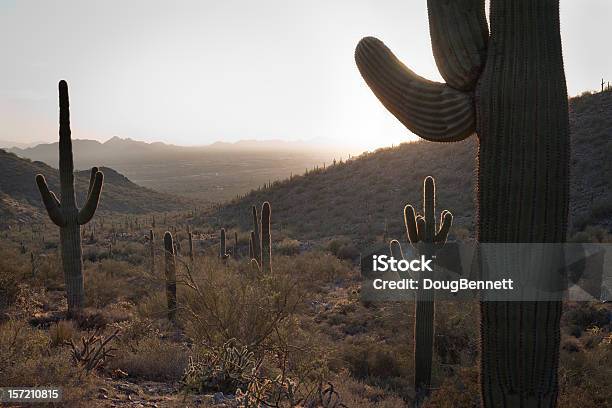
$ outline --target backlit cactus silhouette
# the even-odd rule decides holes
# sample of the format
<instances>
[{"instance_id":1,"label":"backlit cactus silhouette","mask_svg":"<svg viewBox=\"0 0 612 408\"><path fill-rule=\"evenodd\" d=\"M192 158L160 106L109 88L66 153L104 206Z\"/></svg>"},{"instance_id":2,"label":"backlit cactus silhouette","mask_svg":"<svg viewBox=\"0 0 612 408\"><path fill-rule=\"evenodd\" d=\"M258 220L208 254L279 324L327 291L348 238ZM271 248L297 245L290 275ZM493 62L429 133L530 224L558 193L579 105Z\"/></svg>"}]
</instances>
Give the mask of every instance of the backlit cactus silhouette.
<instances>
[{"instance_id":1,"label":"backlit cactus silhouette","mask_svg":"<svg viewBox=\"0 0 612 408\"><path fill-rule=\"evenodd\" d=\"M261 264L261 243L260 222L256 206L254 205L252 206L253 228L251 238L251 243L253 254L250 259L255 259L260 266Z\"/></svg>"},{"instance_id":2,"label":"backlit cactus silhouette","mask_svg":"<svg viewBox=\"0 0 612 408\"><path fill-rule=\"evenodd\" d=\"M432 177L428 177L424 180L423 195L423 215L417 214L411 205L407 205L404 210L404 217L407 235L410 242L418 253L426 255L429 260L442 245L446 242L453 218L452 214L446 210L442 211L440 218L440 224L438 229L435 214L435 182ZM431 386L431 378L434 340L434 322L435 316L434 291L424 290L422 284L416 294L415 313L415 326L414 330L415 336L414 361L415 371L415 394L418 403L428 394ZM390 245L392 256L397 259L404 259L399 241L393 240ZM425 276L415 276L419 279Z\"/></svg>"},{"instance_id":3,"label":"backlit cactus silhouette","mask_svg":"<svg viewBox=\"0 0 612 408\"><path fill-rule=\"evenodd\" d=\"M176 316L177 301L176 282L176 261L174 241L171 233L167 231L164 236L165 262L165 270L166 288L167 302L168 316L169 320L174 321Z\"/></svg>"},{"instance_id":4,"label":"backlit cactus silhouette","mask_svg":"<svg viewBox=\"0 0 612 408\"><path fill-rule=\"evenodd\" d=\"M194 251L193 234L191 230L189 228L188 231L188 235L189 253L189 257L191 262L195 261L194 260Z\"/></svg>"},{"instance_id":5,"label":"backlit cactus silhouette","mask_svg":"<svg viewBox=\"0 0 612 408\"><path fill-rule=\"evenodd\" d=\"M69 315L77 312L83 307L84 299L83 268L81 238L81 226L87 224L93 217L97 209L103 185L104 176L96 167L92 168L87 198L85 204L80 210L77 206L74 185L74 171L70 124L69 100L67 83L63 80L59 82L59 108L60 112L59 125L59 165L61 200L58 199L54 193L50 191L44 176L39 173L36 177L36 182L49 217L60 229L60 239L62 260Z\"/></svg>"},{"instance_id":6,"label":"backlit cactus silhouette","mask_svg":"<svg viewBox=\"0 0 612 408\"><path fill-rule=\"evenodd\" d=\"M227 253L226 244L226 232L224 228L223 227L220 231L220 248L219 255L220 259L226 259L230 257Z\"/></svg>"},{"instance_id":7,"label":"backlit cactus silhouette","mask_svg":"<svg viewBox=\"0 0 612 408\"><path fill-rule=\"evenodd\" d=\"M258 220L256 207L253 205L253 215L254 229L251 233L250 246L251 262L256 265L261 272L271 272L272 268L271 239L271 208L270 203L266 201L263 203L261 213L261 222Z\"/></svg>"},{"instance_id":8,"label":"backlit cactus silhouette","mask_svg":"<svg viewBox=\"0 0 612 408\"><path fill-rule=\"evenodd\" d=\"M149 240L150 262L150 270L151 274L155 274L155 235L153 229L150 229L149 234Z\"/></svg>"},{"instance_id":9,"label":"backlit cactus silhouette","mask_svg":"<svg viewBox=\"0 0 612 408\"><path fill-rule=\"evenodd\" d=\"M417 75L398 60L381 41L370 37L361 40L354 55L363 78L386 108L409 129L426 140L437 142L461 141L476 132L479 140L478 165L478 240L483 243L564 242L567 228L569 173L569 134L568 103L561 45L558 0L490 0L490 34L487 24L483 0L428 0L430 34L436 63L445 83L432 82ZM481 303L481 382L482 402L486 407L555 407L558 391L559 322L562 308L560 301L543 302Z\"/></svg>"}]
</instances>

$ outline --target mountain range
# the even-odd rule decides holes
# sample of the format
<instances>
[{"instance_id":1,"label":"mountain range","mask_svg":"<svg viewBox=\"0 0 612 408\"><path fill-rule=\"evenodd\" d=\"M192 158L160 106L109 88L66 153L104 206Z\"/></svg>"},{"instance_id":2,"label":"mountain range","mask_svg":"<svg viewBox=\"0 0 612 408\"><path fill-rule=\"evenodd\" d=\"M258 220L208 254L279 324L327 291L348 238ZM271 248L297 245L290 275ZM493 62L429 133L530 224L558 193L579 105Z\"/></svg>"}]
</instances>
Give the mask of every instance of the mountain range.
<instances>
[{"instance_id":1,"label":"mountain range","mask_svg":"<svg viewBox=\"0 0 612 408\"><path fill-rule=\"evenodd\" d=\"M20 219L24 221L38 217L42 214L43 210L41 199L35 181L36 174L43 174L47 180L50 188L59 194L59 176L58 171L43 163L20 158L13 154L0 149L0 215L2 220L13 219ZM103 193L101 197L99 211L106 212L137 214L178 210L194 204L190 201L154 191L135 184L124 176L109 167L101 167L105 177ZM78 203L84 202L89 180L89 171L78 171L75 175L77 198Z\"/></svg>"},{"instance_id":2,"label":"mountain range","mask_svg":"<svg viewBox=\"0 0 612 408\"><path fill-rule=\"evenodd\" d=\"M254 185L261 185L272 180L281 179L292 173L302 172L306 169L332 161L334 157L340 157L339 153L306 143L275 140L262 141L246 140L234 143L217 142L211 145L190 147L172 145L161 143L148 143L127 138L114 137L103 143L92 140L73 140L75 168L84 169L94 166L108 166L120 172L136 183L162 192L196 198L203 203L220 202L246 192ZM10 151L21 157L43 162L56 168L58 160L58 147L56 142L23 149L13 147Z\"/></svg>"}]
</instances>

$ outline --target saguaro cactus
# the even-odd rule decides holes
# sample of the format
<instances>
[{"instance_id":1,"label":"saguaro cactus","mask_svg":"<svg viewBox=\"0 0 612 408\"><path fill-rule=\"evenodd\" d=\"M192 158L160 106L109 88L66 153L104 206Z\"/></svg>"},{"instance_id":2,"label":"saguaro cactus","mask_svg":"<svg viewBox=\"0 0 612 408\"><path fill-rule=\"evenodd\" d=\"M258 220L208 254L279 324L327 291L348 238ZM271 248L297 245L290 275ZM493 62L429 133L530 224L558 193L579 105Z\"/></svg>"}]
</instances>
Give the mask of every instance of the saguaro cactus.
<instances>
[{"instance_id":1,"label":"saguaro cactus","mask_svg":"<svg viewBox=\"0 0 612 408\"><path fill-rule=\"evenodd\" d=\"M154 230L150 228L149 235L149 240L150 260L150 269L152 275L155 271L155 237Z\"/></svg>"},{"instance_id":2,"label":"saguaro cactus","mask_svg":"<svg viewBox=\"0 0 612 408\"><path fill-rule=\"evenodd\" d=\"M250 254L252 251L252 262L256 263L261 272L271 272L272 268L271 243L271 229L270 225L271 221L271 206L269 202L264 202L262 206L261 215L261 222L258 220L256 207L253 205L254 231L251 232L250 249ZM261 224L261 234L259 234L259 227Z\"/></svg>"},{"instance_id":3,"label":"saguaro cactus","mask_svg":"<svg viewBox=\"0 0 612 408\"><path fill-rule=\"evenodd\" d=\"M68 88L67 83L62 80L59 84L59 166L61 197L61 202L50 190L43 175L37 174L36 180L43 202L50 218L60 229L60 242L69 314L73 314L82 308L84 301L83 269L81 239L81 226L87 224L93 217L97 209L103 185L104 176L96 166L92 168L87 198L85 204L80 210L77 206L74 185L74 170L71 137Z\"/></svg>"},{"instance_id":4,"label":"saguaro cactus","mask_svg":"<svg viewBox=\"0 0 612 408\"><path fill-rule=\"evenodd\" d=\"M167 300L168 316L169 320L173 321L175 320L177 304L176 287L176 262L174 241L171 233L167 231L164 236L165 262L165 268L166 290Z\"/></svg>"},{"instance_id":5,"label":"saguaro cactus","mask_svg":"<svg viewBox=\"0 0 612 408\"><path fill-rule=\"evenodd\" d=\"M188 233L189 251L189 257L191 262L195 261L194 260L194 253L193 234L192 232L189 228Z\"/></svg>"},{"instance_id":6,"label":"saguaro cactus","mask_svg":"<svg viewBox=\"0 0 612 408\"><path fill-rule=\"evenodd\" d=\"M439 70L446 83L436 83L420 77L401 63L381 41L371 37L362 39L356 50L355 57L360 72L377 97L408 129L427 140L437 142L460 141L475 133L479 138L478 167L478 240L485 243L564 242L567 228L569 172L569 137L568 104L560 36L558 0L490 0L490 35L488 30L483 0L428 0L429 24L434 56ZM536 302L481 302L481 382L482 402L486 407L555 407L558 391L558 375L559 323L562 306L560 301Z\"/></svg>"},{"instance_id":7,"label":"saguaro cactus","mask_svg":"<svg viewBox=\"0 0 612 408\"><path fill-rule=\"evenodd\" d=\"M220 231L220 248L219 257L222 259L226 259L230 256L227 254L226 241L226 232L224 228L223 227Z\"/></svg>"},{"instance_id":8,"label":"saguaro cactus","mask_svg":"<svg viewBox=\"0 0 612 408\"><path fill-rule=\"evenodd\" d=\"M252 259L255 259L261 266L261 244L260 223L259 218L256 206L254 205L252 206L253 228L252 239L254 233L254 239L251 240L253 249L253 255Z\"/></svg>"},{"instance_id":9,"label":"saguaro cactus","mask_svg":"<svg viewBox=\"0 0 612 408\"><path fill-rule=\"evenodd\" d=\"M404 210L404 217L407 235L410 242L418 252L431 258L440 247L446 242L453 218L452 214L446 210L442 211L440 218L440 228L436 226L435 207L435 182L432 177L428 177L424 180L423 195L423 215L417 215L412 205L407 205ZM415 371L415 394L418 403L428 394L431 386L431 377L433 353L435 308L434 299L434 291L422 289L424 285L420 285L416 295L415 310L415 326L414 331L415 335L414 361ZM393 241L391 245L392 254L401 256L401 249L397 241Z\"/></svg>"},{"instance_id":10,"label":"saguaro cactus","mask_svg":"<svg viewBox=\"0 0 612 408\"><path fill-rule=\"evenodd\" d=\"M234 233L234 242L232 254L234 258L237 258L238 256L237 249L238 251L238 234L236 230Z\"/></svg>"},{"instance_id":11,"label":"saguaro cactus","mask_svg":"<svg viewBox=\"0 0 612 408\"><path fill-rule=\"evenodd\" d=\"M261 219L261 248L262 252L261 261L261 267L263 272L271 272L272 267L271 264L271 207L269 202L264 202L262 206Z\"/></svg>"}]
</instances>

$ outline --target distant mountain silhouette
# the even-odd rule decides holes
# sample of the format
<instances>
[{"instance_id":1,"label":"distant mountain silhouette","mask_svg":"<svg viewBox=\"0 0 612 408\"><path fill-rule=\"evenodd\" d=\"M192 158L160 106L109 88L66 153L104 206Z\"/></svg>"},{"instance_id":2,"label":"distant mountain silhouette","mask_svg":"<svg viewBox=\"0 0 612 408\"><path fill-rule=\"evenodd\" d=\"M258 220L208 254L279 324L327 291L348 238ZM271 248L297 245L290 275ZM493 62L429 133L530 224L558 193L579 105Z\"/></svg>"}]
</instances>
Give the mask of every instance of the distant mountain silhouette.
<instances>
[{"instance_id":1,"label":"distant mountain silhouette","mask_svg":"<svg viewBox=\"0 0 612 408\"><path fill-rule=\"evenodd\" d=\"M22 214L26 219L42 212L43 208L40 196L34 180L37 173L43 174L46 178L50 188L60 194L58 171L43 163L20 158L13 154L0 149L0 216L5 217L18 217ZM194 204L186 200L180 200L173 196L156 192L142 187L135 184L119 173L109 167L101 167L106 179L99 209L101 212L140 213L169 211L187 208ZM84 202L89 180L89 171L76 172L77 194L77 200L80 204Z\"/></svg>"},{"instance_id":2,"label":"distant mountain silhouette","mask_svg":"<svg viewBox=\"0 0 612 408\"><path fill-rule=\"evenodd\" d=\"M24 149L36 146L45 142L38 141L40 142L21 142L4 140L0 140L0 149L11 149L13 148Z\"/></svg>"},{"instance_id":3,"label":"distant mountain silhouette","mask_svg":"<svg viewBox=\"0 0 612 408\"><path fill-rule=\"evenodd\" d=\"M186 148L160 143L148 143L125 138L114 137L103 143L95 140L77 139L73 140L73 150L75 158L75 166L78 168L85 168L90 167L96 163L106 163L111 164L134 160L139 160L143 157L153 155L157 157L164 154L179 152ZM7 150L21 157L43 162L56 168L58 160L58 142L42 144L27 148L12 148Z\"/></svg>"},{"instance_id":4,"label":"distant mountain silhouette","mask_svg":"<svg viewBox=\"0 0 612 408\"><path fill-rule=\"evenodd\" d=\"M90 167L96 163L105 163L111 165L119 163L133 162L134 163L156 161L162 159L173 159L205 153L210 153L222 151L235 152L242 152L318 150L318 148L305 142L294 142L278 140L245 140L232 143L224 142L216 142L210 145L198 146L180 146L158 142L151 143L115 136L105 142L83 139L73 139L73 150L75 158L75 167L80 168ZM21 157L43 162L56 168L58 159L58 142L41 144L25 148L13 147L6 150Z\"/></svg>"},{"instance_id":5,"label":"distant mountain silhouette","mask_svg":"<svg viewBox=\"0 0 612 408\"><path fill-rule=\"evenodd\" d=\"M137 184L159 191L177 195L182 195L202 200L202 205L213 202L223 201L244 193L254 186L283 178L292 173L302 172L308 168L328 162L341 155L328 149L323 150L304 142L289 142L276 140L262 141L246 140L233 143L218 142L211 145L189 147L172 145L161 143L150 143L115 137L103 143L91 140L73 140L73 150L76 169L86 169L96 165L103 165L111 167L124 174ZM53 167L58 166L58 143L50 143L24 149L11 149L11 151L21 157L43 162Z\"/></svg>"}]
</instances>

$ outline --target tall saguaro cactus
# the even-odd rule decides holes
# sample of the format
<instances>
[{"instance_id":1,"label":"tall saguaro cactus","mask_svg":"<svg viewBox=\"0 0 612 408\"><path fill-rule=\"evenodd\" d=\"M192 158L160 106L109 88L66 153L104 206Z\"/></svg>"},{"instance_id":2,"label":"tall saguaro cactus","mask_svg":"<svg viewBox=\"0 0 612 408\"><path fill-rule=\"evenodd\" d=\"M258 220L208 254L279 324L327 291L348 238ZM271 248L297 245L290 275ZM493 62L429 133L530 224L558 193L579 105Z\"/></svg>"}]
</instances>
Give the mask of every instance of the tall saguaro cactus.
<instances>
[{"instance_id":1,"label":"tall saguaro cactus","mask_svg":"<svg viewBox=\"0 0 612 408\"><path fill-rule=\"evenodd\" d=\"M260 226L260 222L256 206L254 204L252 207L253 226L252 237L251 241L253 250L253 255L252 259L255 259L261 266L261 239Z\"/></svg>"},{"instance_id":2,"label":"tall saguaro cactus","mask_svg":"<svg viewBox=\"0 0 612 408\"><path fill-rule=\"evenodd\" d=\"M169 320L173 321L175 320L177 304L176 283L176 261L174 241L171 233L167 231L164 236L165 262L165 270L166 288L167 302L168 316Z\"/></svg>"},{"instance_id":3,"label":"tall saguaro cactus","mask_svg":"<svg viewBox=\"0 0 612 408\"><path fill-rule=\"evenodd\" d=\"M220 246L219 257L224 260L230 257L227 253L226 234L225 228L221 228L220 233Z\"/></svg>"},{"instance_id":4,"label":"tall saguaro cactus","mask_svg":"<svg viewBox=\"0 0 612 408\"><path fill-rule=\"evenodd\" d=\"M559 0L490 0L490 34L487 24L483 0L428 0L430 34L436 63L445 83L432 82L417 75L398 60L382 42L374 38L364 38L356 48L355 58L362 75L377 97L408 129L427 140L437 142L461 141L476 132L479 140L478 165L478 240L485 243L564 242L567 228L569 171L569 137L568 104L560 37ZM535 302L482 302L481 307L481 390L483 406L555 407L558 391L558 374L559 324L562 306L560 301Z\"/></svg>"},{"instance_id":5,"label":"tall saguaro cactus","mask_svg":"<svg viewBox=\"0 0 612 408\"><path fill-rule=\"evenodd\" d=\"M253 205L253 215L254 229L251 233L250 245L249 250L252 257L252 262L256 263L261 272L271 272L272 268L271 239L271 204L267 201L263 203L261 213L261 221L258 219L256 207Z\"/></svg>"},{"instance_id":6,"label":"tall saguaro cactus","mask_svg":"<svg viewBox=\"0 0 612 408\"><path fill-rule=\"evenodd\" d=\"M59 84L59 162L61 201L50 190L43 175L37 174L36 181L44 204L50 218L60 229L60 242L69 315L79 311L83 306L84 300L83 269L81 239L81 226L87 224L93 217L97 209L103 185L104 176L96 166L92 168L86 203L81 209L77 208L74 184L74 170L71 137L68 88L67 84L63 79Z\"/></svg>"},{"instance_id":7,"label":"tall saguaro cactus","mask_svg":"<svg viewBox=\"0 0 612 408\"><path fill-rule=\"evenodd\" d=\"M150 270L151 274L155 274L155 237L154 230L150 228L149 235L149 240L150 262Z\"/></svg>"},{"instance_id":8,"label":"tall saguaro cactus","mask_svg":"<svg viewBox=\"0 0 612 408\"><path fill-rule=\"evenodd\" d=\"M438 229L435 213L435 182L432 177L428 177L424 180L423 195L423 215L417 215L412 205L407 205L404 210L404 217L407 235L410 242L418 252L431 258L440 247L446 242L453 218L452 214L446 210L442 211L440 218L440 224ZM434 320L435 316L434 291L430 290L424 290L421 283L416 295L415 312L415 343L414 354L415 376L415 394L418 402L428 395L431 385L431 378L434 338ZM401 254L401 250L397 251Z\"/></svg>"}]
</instances>

